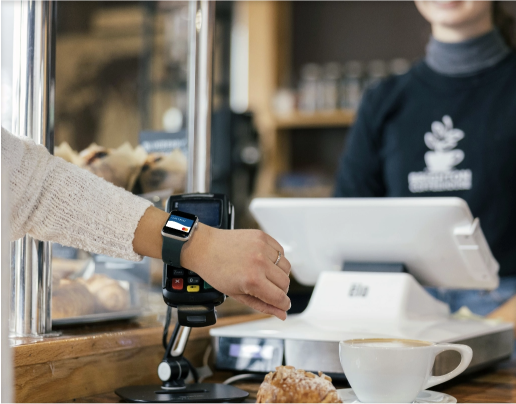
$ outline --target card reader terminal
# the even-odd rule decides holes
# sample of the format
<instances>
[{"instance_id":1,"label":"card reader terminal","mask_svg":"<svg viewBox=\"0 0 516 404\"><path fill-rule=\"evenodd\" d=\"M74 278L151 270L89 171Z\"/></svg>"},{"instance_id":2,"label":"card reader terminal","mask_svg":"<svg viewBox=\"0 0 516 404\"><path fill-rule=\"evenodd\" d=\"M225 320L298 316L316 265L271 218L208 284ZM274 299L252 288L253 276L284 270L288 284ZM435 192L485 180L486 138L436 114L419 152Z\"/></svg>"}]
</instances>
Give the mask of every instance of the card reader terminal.
<instances>
[{"instance_id":1,"label":"card reader terminal","mask_svg":"<svg viewBox=\"0 0 516 404\"><path fill-rule=\"evenodd\" d=\"M223 303L225 299L225 295L212 287L196 273L188 269L164 264L163 281L162 285L164 301L170 306L178 308L178 315L180 324L185 326L196 327L211 325L216 322L216 316L213 308ZM197 216L200 222L209 226L222 229L234 229L234 208L225 195L221 194L206 194L194 193L171 196L168 200L166 208L167 212L179 211Z\"/></svg>"}]
</instances>

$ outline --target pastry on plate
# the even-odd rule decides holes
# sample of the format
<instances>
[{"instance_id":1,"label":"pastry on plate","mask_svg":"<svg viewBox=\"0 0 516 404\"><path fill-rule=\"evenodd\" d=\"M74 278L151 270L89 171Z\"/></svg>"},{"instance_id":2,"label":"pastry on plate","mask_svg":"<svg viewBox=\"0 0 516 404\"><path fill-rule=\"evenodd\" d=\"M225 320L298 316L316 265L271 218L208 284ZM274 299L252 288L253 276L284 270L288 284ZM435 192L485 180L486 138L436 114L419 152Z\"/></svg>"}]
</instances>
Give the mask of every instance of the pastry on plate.
<instances>
[{"instance_id":1,"label":"pastry on plate","mask_svg":"<svg viewBox=\"0 0 516 404\"><path fill-rule=\"evenodd\" d=\"M299 369L297 370L292 366L282 366L276 367L276 371L267 374L259 389L257 396L257 403L341 403L335 388L330 377L319 371L319 375Z\"/></svg>"}]
</instances>

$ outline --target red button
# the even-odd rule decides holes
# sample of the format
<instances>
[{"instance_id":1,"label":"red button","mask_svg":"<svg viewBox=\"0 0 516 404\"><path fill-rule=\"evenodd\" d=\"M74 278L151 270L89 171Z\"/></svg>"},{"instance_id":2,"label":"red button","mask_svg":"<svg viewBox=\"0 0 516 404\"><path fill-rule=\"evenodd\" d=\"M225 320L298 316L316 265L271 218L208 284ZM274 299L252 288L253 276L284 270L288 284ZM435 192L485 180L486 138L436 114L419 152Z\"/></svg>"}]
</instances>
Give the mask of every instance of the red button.
<instances>
[{"instance_id":1,"label":"red button","mask_svg":"<svg viewBox=\"0 0 516 404\"><path fill-rule=\"evenodd\" d=\"M173 278L172 281L172 288L175 290L182 290L183 288L183 279L181 278Z\"/></svg>"}]
</instances>

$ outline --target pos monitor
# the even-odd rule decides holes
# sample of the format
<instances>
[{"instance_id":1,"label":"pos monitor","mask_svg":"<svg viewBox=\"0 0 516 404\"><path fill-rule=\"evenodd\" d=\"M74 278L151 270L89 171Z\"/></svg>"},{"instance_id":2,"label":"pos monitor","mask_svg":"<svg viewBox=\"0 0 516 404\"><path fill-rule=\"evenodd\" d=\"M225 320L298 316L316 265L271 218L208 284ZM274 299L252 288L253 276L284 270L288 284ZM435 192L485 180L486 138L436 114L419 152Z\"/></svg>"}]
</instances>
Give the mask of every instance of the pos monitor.
<instances>
[{"instance_id":1,"label":"pos monitor","mask_svg":"<svg viewBox=\"0 0 516 404\"><path fill-rule=\"evenodd\" d=\"M302 199L254 199L250 209L263 229L282 244L291 263L293 275L302 283L315 286L307 308L300 314L289 315L284 322L271 318L211 329L219 368L245 372L272 371L277 366L284 364L311 371L323 371L334 377L344 377L339 358L339 341L360 338L396 338L467 344L475 351L469 371L491 365L512 355L514 340L513 324L487 321L476 317L457 317L450 314L448 305L432 297L421 285L469 289L492 289L498 285L498 264L491 253L479 225L464 201L456 198ZM440 375L452 371L457 365L457 357L444 353L436 356L435 369ZM381 273L388 263L403 264L409 273ZM373 267L376 272L360 271L365 266Z\"/></svg>"},{"instance_id":2,"label":"pos monitor","mask_svg":"<svg viewBox=\"0 0 516 404\"><path fill-rule=\"evenodd\" d=\"M498 264L491 252L480 227L479 220L473 217L466 202L459 198L412 198L259 198L252 201L250 209L262 229L276 239L284 247L286 255L292 265L292 272L298 281L306 285L314 285L321 271L341 271L345 262L380 263L397 263L404 264L409 273L422 285L458 289L495 289L498 284Z\"/></svg>"}]
</instances>

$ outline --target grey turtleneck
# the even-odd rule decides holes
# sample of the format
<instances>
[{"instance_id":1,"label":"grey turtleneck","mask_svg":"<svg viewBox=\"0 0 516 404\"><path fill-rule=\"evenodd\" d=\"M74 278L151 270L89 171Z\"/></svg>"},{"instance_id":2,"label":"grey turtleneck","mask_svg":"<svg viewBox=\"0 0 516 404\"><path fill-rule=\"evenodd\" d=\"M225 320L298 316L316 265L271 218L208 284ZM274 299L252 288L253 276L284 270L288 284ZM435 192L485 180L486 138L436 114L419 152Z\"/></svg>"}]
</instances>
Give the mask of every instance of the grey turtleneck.
<instances>
[{"instance_id":1,"label":"grey turtleneck","mask_svg":"<svg viewBox=\"0 0 516 404\"><path fill-rule=\"evenodd\" d=\"M432 35L426 49L426 55L425 60L429 67L435 71L444 75L455 76L465 76L472 75L483 69L494 65L503 59L510 53L510 49L497 29L495 29L481 36L457 43L447 43L438 41Z\"/></svg>"}]
</instances>

